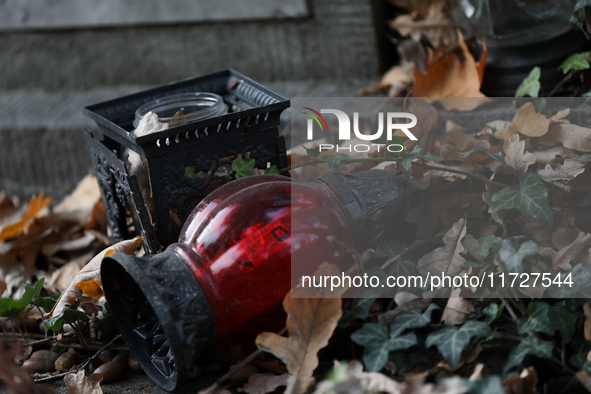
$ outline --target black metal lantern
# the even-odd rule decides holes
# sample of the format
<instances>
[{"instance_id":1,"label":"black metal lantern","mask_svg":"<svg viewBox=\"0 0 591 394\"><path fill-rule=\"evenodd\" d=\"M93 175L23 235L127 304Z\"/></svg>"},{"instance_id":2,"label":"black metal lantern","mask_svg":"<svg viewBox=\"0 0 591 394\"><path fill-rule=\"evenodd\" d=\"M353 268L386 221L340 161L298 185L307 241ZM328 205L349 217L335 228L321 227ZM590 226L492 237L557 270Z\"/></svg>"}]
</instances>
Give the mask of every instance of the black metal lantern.
<instances>
[{"instance_id":1,"label":"black metal lantern","mask_svg":"<svg viewBox=\"0 0 591 394\"><path fill-rule=\"evenodd\" d=\"M231 169L231 163L240 156L255 160L255 167L263 170L274 165L280 169L288 167L285 140L278 130L281 112L290 105L288 100L234 70L229 69L222 71L181 81L86 107L83 113L97 122L99 133L84 132L101 192L114 243L141 233L147 254L156 253L176 241L183 222L191 211L208 192L233 179L234 173ZM195 92L214 93L222 97L229 109L228 113L139 137L133 134L135 114L138 108L152 101L174 95ZM129 171L124 159L129 149L147 160L154 210L151 215L142 195L137 177Z\"/></svg>"}]
</instances>

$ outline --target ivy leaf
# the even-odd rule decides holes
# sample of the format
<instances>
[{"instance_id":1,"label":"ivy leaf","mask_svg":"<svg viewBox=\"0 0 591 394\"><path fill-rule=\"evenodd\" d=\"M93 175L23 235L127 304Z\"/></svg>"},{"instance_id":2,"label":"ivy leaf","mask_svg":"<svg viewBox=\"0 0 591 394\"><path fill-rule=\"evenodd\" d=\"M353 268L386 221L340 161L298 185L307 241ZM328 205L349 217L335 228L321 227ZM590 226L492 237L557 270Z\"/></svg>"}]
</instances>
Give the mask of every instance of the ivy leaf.
<instances>
[{"instance_id":1,"label":"ivy leaf","mask_svg":"<svg viewBox=\"0 0 591 394\"><path fill-rule=\"evenodd\" d=\"M375 323L366 323L362 328L351 335L351 339L356 343L365 347L363 358L364 364L369 371L373 372L381 370L388 360L388 356L391 351L406 349L417 344L417 339L415 334L411 333L401 336L389 339L386 327Z\"/></svg>"},{"instance_id":2,"label":"ivy leaf","mask_svg":"<svg viewBox=\"0 0 591 394\"><path fill-rule=\"evenodd\" d=\"M407 152L398 154L403 158L401 165L408 171L413 161L420 158L426 159L434 162L438 164L441 160L440 158L434 155L430 154L424 155L423 150L419 145L415 145L412 152Z\"/></svg>"},{"instance_id":3,"label":"ivy leaf","mask_svg":"<svg viewBox=\"0 0 591 394\"><path fill-rule=\"evenodd\" d=\"M504 309L504 304L502 304L499 308L499 305L495 303L490 304L490 305L483 309L483 312L486 316L485 320L487 324L491 325L490 324L500 317Z\"/></svg>"},{"instance_id":4,"label":"ivy leaf","mask_svg":"<svg viewBox=\"0 0 591 394\"><path fill-rule=\"evenodd\" d=\"M502 241L501 247L499 251L499 256L505 264L506 269L510 272L519 273L523 272L522 262L525 257L536 255L539 251L538 245L533 241L528 241L524 243L516 250L511 239L510 238Z\"/></svg>"},{"instance_id":5,"label":"ivy leaf","mask_svg":"<svg viewBox=\"0 0 591 394\"><path fill-rule=\"evenodd\" d=\"M545 392L556 394L566 394L581 393L581 386L576 376L564 376L559 378L555 378L548 381L547 386L547 391Z\"/></svg>"},{"instance_id":6,"label":"ivy leaf","mask_svg":"<svg viewBox=\"0 0 591 394\"><path fill-rule=\"evenodd\" d=\"M472 382L467 382L470 388L469 394L505 394L505 393L500 376L490 376L485 378L478 381Z\"/></svg>"},{"instance_id":7,"label":"ivy leaf","mask_svg":"<svg viewBox=\"0 0 591 394\"><path fill-rule=\"evenodd\" d=\"M376 301L376 298L356 298L352 300L351 311L354 317L360 319L366 319L369 315L370 309Z\"/></svg>"},{"instance_id":8,"label":"ivy leaf","mask_svg":"<svg viewBox=\"0 0 591 394\"><path fill-rule=\"evenodd\" d=\"M0 317L10 317L11 315L11 310L14 303L14 300L11 298L0 298Z\"/></svg>"},{"instance_id":9,"label":"ivy leaf","mask_svg":"<svg viewBox=\"0 0 591 394\"><path fill-rule=\"evenodd\" d=\"M570 56L559 66L559 69L562 69L563 73L566 74L572 70L582 70L590 68L589 62L591 59L591 52L587 51L588 52L577 53Z\"/></svg>"},{"instance_id":10,"label":"ivy leaf","mask_svg":"<svg viewBox=\"0 0 591 394\"><path fill-rule=\"evenodd\" d=\"M47 328L55 332L59 332L62 328L64 323L70 324L79 320L84 320L89 318L85 313L77 310L77 309L81 302L81 300L77 300L70 308L65 309L58 315L50 319L45 322Z\"/></svg>"},{"instance_id":11,"label":"ivy leaf","mask_svg":"<svg viewBox=\"0 0 591 394\"><path fill-rule=\"evenodd\" d=\"M239 161L236 160L232 161L232 169L236 171L236 175L234 176L238 179L245 177L250 176L253 169L255 165L255 159L247 159Z\"/></svg>"},{"instance_id":12,"label":"ivy leaf","mask_svg":"<svg viewBox=\"0 0 591 394\"><path fill-rule=\"evenodd\" d=\"M552 212L549 205L548 189L541 181L536 174L526 173L521 175L519 189L511 186L503 189L495 193L492 197L493 207L493 211L496 212L501 209L506 209L517 208L527 218L540 218L551 228L553 221Z\"/></svg>"},{"instance_id":13,"label":"ivy leaf","mask_svg":"<svg viewBox=\"0 0 591 394\"><path fill-rule=\"evenodd\" d=\"M583 32L587 39L587 40L591 40L591 35L587 31L579 17L579 11L583 10L583 14L584 12L583 8L586 7L591 6L591 0L578 0L574 8L572 15L569 20L569 22Z\"/></svg>"},{"instance_id":14,"label":"ivy leaf","mask_svg":"<svg viewBox=\"0 0 591 394\"><path fill-rule=\"evenodd\" d=\"M280 175L278 168L276 165L274 165L266 169L265 170L265 174L272 175Z\"/></svg>"},{"instance_id":15,"label":"ivy leaf","mask_svg":"<svg viewBox=\"0 0 591 394\"><path fill-rule=\"evenodd\" d=\"M340 165L342 160L348 160L349 156L341 153L337 156L327 155L323 156L320 160L326 162L331 170L337 169Z\"/></svg>"},{"instance_id":16,"label":"ivy leaf","mask_svg":"<svg viewBox=\"0 0 591 394\"><path fill-rule=\"evenodd\" d=\"M424 327L431 322L431 315L432 311L440 308L434 304L430 304L422 315L421 312L421 308L416 307L409 311L399 313L394 318L390 327L390 336L395 337L397 336L407 329Z\"/></svg>"},{"instance_id":17,"label":"ivy leaf","mask_svg":"<svg viewBox=\"0 0 591 394\"><path fill-rule=\"evenodd\" d=\"M309 149L302 145L302 146L306 151L311 161L316 160L317 160L320 153L320 146L317 146Z\"/></svg>"},{"instance_id":18,"label":"ivy leaf","mask_svg":"<svg viewBox=\"0 0 591 394\"><path fill-rule=\"evenodd\" d=\"M584 154L580 156L576 156L565 158L565 160L575 160L582 163L586 163L589 161L591 161L591 154L587 153L589 154Z\"/></svg>"},{"instance_id":19,"label":"ivy leaf","mask_svg":"<svg viewBox=\"0 0 591 394\"><path fill-rule=\"evenodd\" d=\"M591 350L591 342L590 342L583 338L575 339L570 345L574 353L569 360L570 363L578 369L581 370L587 361L587 355Z\"/></svg>"},{"instance_id":20,"label":"ivy leaf","mask_svg":"<svg viewBox=\"0 0 591 394\"><path fill-rule=\"evenodd\" d=\"M460 360L462 352L473 337L487 337L490 333L490 328L486 323L474 320L470 320L459 329L454 326L444 325L436 331L430 334L427 338L425 343L427 347L435 345L441 354L450 364L452 368L456 367Z\"/></svg>"},{"instance_id":21,"label":"ivy leaf","mask_svg":"<svg viewBox=\"0 0 591 394\"><path fill-rule=\"evenodd\" d=\"M452 160L458 156L464 159L468 158L471 154L481 154L486 155L490 157L503 165L504 168L508 168L503 155L501 152L496 153L492 153L489 151L477 149L472 149L465 152L456 152L450 155L448 160Z\"/></svg>"},{"instance_id":22,"label":"ivy leaf","mask_svg":"<svg viewBox=\"0 0 591 394\"><path fill-rule=\"evenodd\" d=\"M24 293L20 300L12 303L10 314L14 317L18 317L21 313L26 308L30 305L34 297L39 296L42 289L43 288L44 278L43 278L38 281L32 286L27 283L24 287L25 289Z\"/></svg>"},{"instance_id":23,"label":"ivy leaf","mask_svg":"<svg viewBox=\"0 0 591 394\"><path fill-rule=\"evenodd\" d=\"M556 298L591 298L591 268L578 264L571 269L568 273L573 281L573 285L561 286L559 287L554 284L550 287L548 289L546 293L551 297Z\"/></svg>"},{"instance_id":24,"label":"ivy leaf","mask_svg":"<svg viewBox=\"0 0 591 394\"><path fill-rule=\"evenodd\" d=\"M479 239L478 242L481 246L477 249L476 249L475 253L480 256L485 257L488 253L491 247L496 249L500 247L502 243L502 239L493 235L489 235Z\"/></svg>"},{"instance_id":25,"label":"ivy leaf","mask_svg":"<svg viewBox=\"0 0 591 394\"><path fill-rule=\"evenodd\" d=\"M544 115L548 118L552 117L555 114L547 107L547 103L544 97L540 99L533 102L534 108L537 113Z\"/></svg>"},{"instance_id":26,"label":"ivy leaf","mask_svg":"<svg viewBox=\"0 0 591 394\"><path fill-rule=\"evenodd\" d=\"M390 259L397 256L401 253L407 248L407 243L400 241L387 241L379 244L376 251L385 253Z\"/></svg>"},{"instance_id":27,"label":"ivy leaf","mask_svg":"<svg viewBox=\"0 0 591 394\"><path fill-rule=\"evenodd\" d=\"M562 337L566 342L566 343L570 343L574 334L575 330L575 323L578 316L572 312L566 307L564 303L559 303L552 306L549 310L548 316L553 329L559 331Z\"/></svg>"},{"instance_id":28,"label":"ivy leaf","mask_svg":"<svg viewBox=\"0 0 591 394\"><path fill-rule=\"evenodd\" d=\"M55 294L49 297L41 297L35 296L33 297L32 304L43 309L46 313L48 313L52 310L60 296L59 294Z\"/></svg>"},{"instance_id":29,"label":"ivy leaf","mask_svg":"<svg viewBox=\"0 0 591 394\"><path fill-rule=\"evenodd\" d=\"M527 316L520 319L517 324L518 332L521 334L525 334L531 331L545 333L550 335L554 334L554 329L550 320L549 311L549 306L547 303L540 301L534 301L529 304L527 311Z\"/></svg>"},{"instance_id":30,"label":"ivy leaf","mask_svg":"<svg viewBox=\"0 0 591 394\"><path fill-rule=\"evenodd\" d=\"M372 322L364 324L362 328L354 332L351 336L351 340L356 343L362 346L368 346L372 343L376 341L380 341L384 342L388 340L388 332L387 327L379 324Z\"/></svg>"},{"instance_id":31,"label":"ivy leaf","mask_svg":"<svg viewBox=\"0 0 591 394\"><path fill-rule=\"evenodd\" d=\"M541 86L539 80L541 75L541 71L540 67L536 66L530 72L528 76L524 79L516 90L515 97L523 97L527 95L533 97L537 97Z\"/></svg>"},{"instance_id":32,"label":"ivy leaf","mask_svg":"<svg viewBox=\"0 0 591 394\"><path fill-rule=\"evenodd\" d=\"M512 368L521 363L526 355L530 354L540 358L548 358L552 356L553 345L551 342L541 341L536 337L527 337L516 347L510 352L507 363L505 365L503 373L507 373Z\"/></svg>"}]
</instances>

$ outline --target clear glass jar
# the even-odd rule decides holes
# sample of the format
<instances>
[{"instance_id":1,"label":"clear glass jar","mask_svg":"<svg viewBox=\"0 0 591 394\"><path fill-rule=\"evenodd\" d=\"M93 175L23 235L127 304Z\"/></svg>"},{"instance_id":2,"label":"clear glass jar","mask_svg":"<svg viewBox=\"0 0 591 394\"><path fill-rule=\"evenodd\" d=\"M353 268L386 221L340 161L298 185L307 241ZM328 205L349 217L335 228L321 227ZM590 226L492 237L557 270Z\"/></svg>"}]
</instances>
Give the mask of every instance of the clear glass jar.
<instances>
[{"instance_id":1,"label":"clear glass jar","mask_svg":"<svg viewBox=\"0 0 591 394\"><path fill-rule=\"evenodd\" d=\"M164 97L147 103L143 105L136 110L133 125L137 127L141 119L150 111L155 112L158 116L160 121L164 123L170 122L172 118L178 111L182 110L184 114L174 119L181 121L186 120L186 124L222 115L227 113L228 107L223 101L222 97L213 93L197 92L195 93L186 93Z\"/></svg>"},{"instance_id":2,"label":"clear glass jar","mask_svg":"<svg viewBox=\"0 0 591 394\"><path fill-rule=\"evenodd\" d=\"M514 46L543 41L557 36L569 30L571 26L568 21L573 11L576 0L452 0L454 21L461 26L470 30L479 38L486 37L486 44Z\"/></svg>"}]
</instances>

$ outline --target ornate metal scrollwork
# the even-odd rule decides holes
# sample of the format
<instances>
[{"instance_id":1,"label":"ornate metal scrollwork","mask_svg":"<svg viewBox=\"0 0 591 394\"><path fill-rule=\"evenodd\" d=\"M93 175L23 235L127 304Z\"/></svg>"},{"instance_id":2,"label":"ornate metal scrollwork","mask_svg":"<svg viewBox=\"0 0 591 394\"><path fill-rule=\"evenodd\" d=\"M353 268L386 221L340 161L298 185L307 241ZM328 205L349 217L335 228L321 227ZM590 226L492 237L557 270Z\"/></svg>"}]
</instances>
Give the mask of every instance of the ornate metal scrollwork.
<instances>
[{"instance_id":1,"label":"ornate metal scrollwork","mask_svg":"<svg viewBox=\"0 0 591 394\"><path fill-rule=\"evenodd\" d=\"M235 173L231 168L231 163L240 156L235 152L231 152L230 155L221 159L216 155L212 161L202 154L193 160L192 165L167 165L164 169L164 175L160 181L164 196L166 209L177 214L181 223L185 222L191 212L205 195L205 190L219 174L218 170L224 166L229 166L231 170L226 173L228 183L235 179ZM266 149L265 145L259 145L255 148L248 146L242 151L242 158L255 159L255 168L264 170L275 156ZM182 226L171 222L170 232L175 234L179 232Z\"/></svg>"}]
</instances>

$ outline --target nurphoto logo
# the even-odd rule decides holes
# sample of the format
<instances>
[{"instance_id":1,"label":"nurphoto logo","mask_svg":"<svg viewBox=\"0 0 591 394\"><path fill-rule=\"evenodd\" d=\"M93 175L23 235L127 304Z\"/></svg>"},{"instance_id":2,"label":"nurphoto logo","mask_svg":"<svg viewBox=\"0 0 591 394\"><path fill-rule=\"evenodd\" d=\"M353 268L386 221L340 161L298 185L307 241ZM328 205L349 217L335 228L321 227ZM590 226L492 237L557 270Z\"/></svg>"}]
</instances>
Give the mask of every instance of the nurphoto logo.
<instances>
[{"instance_id":1,"label":"nurphoto logo","mask_svg":"<svg viewBox=\"0 0 591 394\"><path fill-rule=\"evenodd\" d=\"M314 120L319 127L321 131L328 130L328 126L323 114L332 114L336 116L338 121L338 130L339 140L351 140L351 121L348 115L343 111L336 109L320 109L320 112L308 107L302 107L311 112L302 112L311 117L307 121L307 140L314 140L313 134ZM416 141L417 139L409 129L413 127L417 124L417 119L415 115L405 112L386 112L386 140L392 140L394 130L400 130L411 140ZM384 112L378 112L378 131L374 134L364 134L359 131L359 112L353 112L353 134L359 139L365 141L373 141L380 138L384 131ZM336 147L336 151L345 150L359 152L366 152L371 149L370 145L364 144L357 144L346 147ZM395 153L404 151L404 146L399 144L387 144L388 151ZM319 151L335 149L335 146L331 144L320 144ZM397 123L401 119L410 119L409 123ZM378 147L383 144L370 144Z\"/></svg>"}]
</instances>

